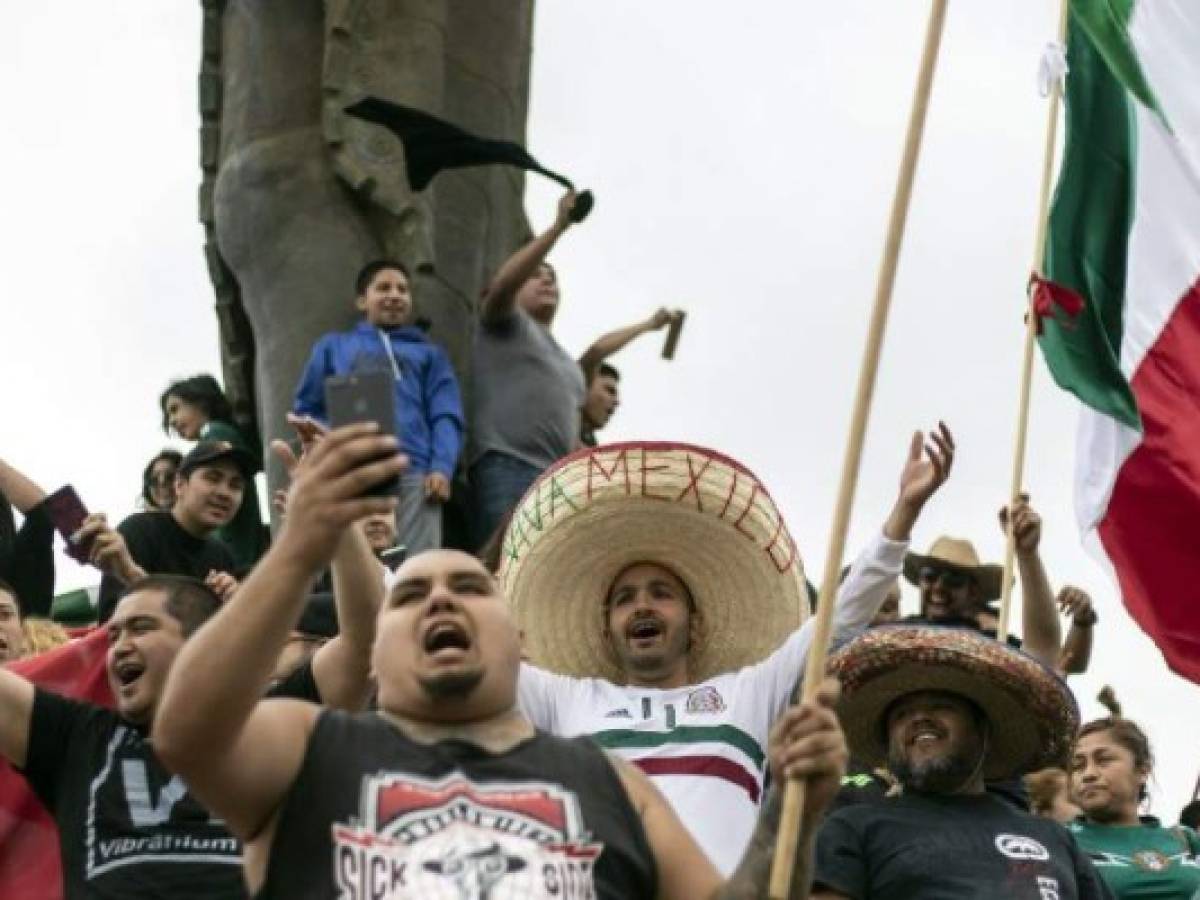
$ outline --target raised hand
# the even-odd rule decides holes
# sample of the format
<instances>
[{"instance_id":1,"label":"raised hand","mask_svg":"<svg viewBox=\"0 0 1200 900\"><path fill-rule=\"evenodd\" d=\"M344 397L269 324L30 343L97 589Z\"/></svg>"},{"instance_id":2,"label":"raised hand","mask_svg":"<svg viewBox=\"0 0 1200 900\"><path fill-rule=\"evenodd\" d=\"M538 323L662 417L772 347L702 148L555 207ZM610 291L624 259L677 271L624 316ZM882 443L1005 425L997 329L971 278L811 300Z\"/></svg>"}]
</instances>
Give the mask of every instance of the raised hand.
<instances>
[{"instance_id":1,"label":"raised hand","mask_svg":"<svg viewBox=\"0 0 1200 900\"><path fill-rule=\"evenodd\" d=\"M1012 523L1016 552L1024 554L1036 553L1041 539L1042 521L1040 516L1029 504L1029 494L1023 492L1012 506ZM1009 512L1008 508L1002 508L999 512L999 520L1002 531L1008 534Z\"/></svg>"},{"instance_id":2,"label":"raised hand","mask_svg":"<svg viewBox=\"0 0 1200 900\"><path fill-rule=\"evenodd\" d=\"M1073 623L1083 628L1093 627L1098 620L1090 595L1082 589L1068 584L1062 588L1057 595L1056 600L1062 614L1070 617Z\"/></svg>"},{"instance_id":3,"label":"raised hand","mask_svg":"<svg viewBox=\"0 0 1200 900\"><path fill-rule=\"evenodd\" d=\"M663 307L661 307L652 314L647 321L647 325L650 330L658 330L668 326L677 317L677 312Z\"/></svg>"},{"instance_id":4,"label":"raised hand","mask_svg":"<svg viewBox=\"0 0 1200 900\"><path fill-rule=\"evenodd\" d=\"M567 190L558 202L554 228L559 231L565 231L572 223L571 213L578 198L577 193L573 190Z\"/></svg>"},{"instance_id":5,"label":"raised hand","mask_svg":"<svg viewBox=\"0 0 1200 900\"><path fill-rule=\"evenodd\" d=\"M929 433L930 444L925 442L925 436L919 431L913 434L905 463L901 473L899 491L896 503L883 526L883 534L891 540L906 541L911 538L911 531L925 504L949 477L953 463L955 451L953 436L943 421L939 422L937 429Z\"/></svg>"},{"instance_id":6,"label":"raised hand","mask_svg":"<svg viewBox=\"0 0 1200 900\"><path fill-rule=\"evenodd\" d=\"M277 541L280 550L315 572L329 563L346 528L366 516L379 513L393 514L397 504L395 496L365 496L370 488L402 473L409 461L399 453L395 436L381 434L375 422L353 423L328 433L295 467L287 507L287 516Z\"/></svg>"},{"instance_id":7,"label":"raised hand","mask_svg":"<svg viewBox=\"0 0 1200 900\"><path fill-rule=\"evenodd\" d=\"M954 458L955 448L953 437L944 422L939 422L937 428L929 433L930 443L926 444L922 432L915 432L910 443L909 453L900 477L900 500L918 508L922 507L945 482L950 474Z\"/></svg>"},{"instance_id":8,"label":"raised hand","mask_svg":"<svg viewBox=\"0 0 1200 900\"><path fill-rule=\"evenodd\" d=\"M109 525L105 513L93 513L86 518L78 531L70 537L73 544L84 546L90 544L88 562L104 573L127 585L145 576L145 572L133 560L123 536Z\"/></svg>"}]
</instances>

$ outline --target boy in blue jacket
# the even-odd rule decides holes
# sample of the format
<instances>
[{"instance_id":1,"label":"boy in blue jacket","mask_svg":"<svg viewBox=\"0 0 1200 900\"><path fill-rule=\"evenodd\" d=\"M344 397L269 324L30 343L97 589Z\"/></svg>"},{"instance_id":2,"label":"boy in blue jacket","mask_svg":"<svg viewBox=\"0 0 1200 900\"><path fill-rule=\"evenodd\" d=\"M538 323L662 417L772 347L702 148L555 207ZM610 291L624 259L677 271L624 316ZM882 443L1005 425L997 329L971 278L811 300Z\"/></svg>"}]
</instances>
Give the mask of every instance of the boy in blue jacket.
<instances>
[{"instance_id":1,"label":"boy in blue jacket","mask_svg":"<svg viewBox=\"0 0 1200 900\"><path fill-rule=\"evenodd\" d=\"M458 383L445 351L428 340L423 330L412 324L414 314L408 269L399 261L383 259L366 264L356 278L356 306L365 316L352 330L325 334L315 344L296 391L292 412L327 423L323 382L328 377L384 368L393 374L396 403L396 428L401 447L410 460L408 471L402 476L398 523L399 540L407 546L409 555L442 546L441 504L449 499L451 480L462 445L464 420Z\"/></svg>"}]
</instances>

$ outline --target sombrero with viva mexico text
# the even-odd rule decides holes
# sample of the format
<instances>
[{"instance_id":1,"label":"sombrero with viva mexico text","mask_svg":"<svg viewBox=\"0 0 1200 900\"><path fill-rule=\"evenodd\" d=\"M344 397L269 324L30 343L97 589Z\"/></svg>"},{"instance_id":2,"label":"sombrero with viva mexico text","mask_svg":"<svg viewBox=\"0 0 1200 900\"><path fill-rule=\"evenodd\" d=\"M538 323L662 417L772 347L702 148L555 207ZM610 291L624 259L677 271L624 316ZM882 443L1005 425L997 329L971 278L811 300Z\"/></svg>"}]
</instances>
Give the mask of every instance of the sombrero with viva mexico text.
<instances>
[{"instance_id":1,"label":"sombrero with viva mexico text","mask_svg":"<svg viewBox=\"0 0 1200 900\"><path fill-rule=\"evenodd\" d=\"M841 680L842 690L838 711L851 754L871 767L885 766L888 754L886 714L894 702L918 691L942 691L966 698L982 711L991 724L983 773L991 781L1051 766L1064 766L1079 724L1079 710L1073 695L1062 678L1035 658L968 628L897 625L874 627L841 649L829 662L829 671Z\"/></svg>"},{"instance_id":2,"label":"sombrero with viva mexico text","mask_svg":"<svg viewBox=\"0 0 1200 900\"><path fill-rule=\"evenodd\" d=\"M686 584L704 624L689 657L689 677L698 681L763 660L801 624L808 608L805 581L800 554L773 500L756 476L740 463L708 449L686 443L644 443L605 444L561 459L534 483L516 508L502 546L500 577L525 639L524 649L535 664L566 675L603 678L619 683L624 679L604 636L604 601L616 577L632 564L650 561L670 569Z\"/></svg>"}]
</instances>

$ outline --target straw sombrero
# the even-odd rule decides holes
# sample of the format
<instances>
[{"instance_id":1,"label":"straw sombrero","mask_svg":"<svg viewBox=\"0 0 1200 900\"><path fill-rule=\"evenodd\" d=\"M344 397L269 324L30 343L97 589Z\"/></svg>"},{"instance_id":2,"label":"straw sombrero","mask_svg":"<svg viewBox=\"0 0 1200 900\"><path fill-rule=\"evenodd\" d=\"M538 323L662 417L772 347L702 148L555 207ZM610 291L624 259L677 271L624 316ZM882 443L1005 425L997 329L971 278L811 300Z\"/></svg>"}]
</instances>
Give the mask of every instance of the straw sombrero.
<instances>
[{"instance_id":1,"label":"straw sombrero","mask_svg":"<svg viewBox=\"0 0 1200 900\"><path fill-rule=\"evenodd\" d=\"M974 547L969 541L941 535L925 555L909 552L905 557L903 565L903 575L911 584L918 585L920 571L923 567L948 568L960 571L972 577L978 583L983 601L1000 598L1003 570L1001 566L993 564L982 564Z\"/></svg>"},{"instance_id":2,"label":"straw sombrero","mask_svg":"<svg viewBox=\"0 0 1200 900\"><path fill-rule=\"evenodd\" d=\"M1078 705L1064 681L1047 667L1030 656L969 629L902 625L876 627L847 645L830 660L829 668L843 683L838 713L852 754L872 767L887 764L887 741L884 716L892 702L917 691L936 690L960 695L975 703L991 721L991 732L983 773L988 780L1000 780L1028 771L1065 764L1079 721Z\"/></svg>"},{"instance_id":3,"label":"straw sombrero","mask_svg":"<svg viewBox=\"0 0 1200 900\"><path fill-rule=\"evenodd\" d=\"M604 636L604 600L617 576L632 563L653 561L670 569L686 584L702 617L703 632L689 656L689 676L698 681L763 660L800 625L807 612L804 574L798 551L773 501L753 473L735 461L702 447L675 443L621 443L584 450L562 459L534 483L516 508L503 543L500 577L525 639L525 650L537 665L567 675L625 681Z\"/></svg>"}]
</instances>

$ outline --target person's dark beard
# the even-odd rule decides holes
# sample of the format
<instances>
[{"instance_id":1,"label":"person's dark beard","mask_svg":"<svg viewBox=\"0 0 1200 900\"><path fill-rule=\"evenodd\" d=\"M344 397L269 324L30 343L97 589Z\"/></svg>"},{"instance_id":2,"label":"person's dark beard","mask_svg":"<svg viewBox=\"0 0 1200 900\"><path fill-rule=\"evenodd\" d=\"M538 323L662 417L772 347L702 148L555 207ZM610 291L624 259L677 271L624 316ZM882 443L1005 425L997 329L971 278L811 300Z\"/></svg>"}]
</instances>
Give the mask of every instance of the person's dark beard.
<instances>
[{"instance_id":1,"label":"person's dark beard","mask_svg":"<svg viewBox=\"0 0 1200 900\"><path fill-rule=\"evenodd\" d=\"M983 748L979 740L972 740L960 746L945 756L913 766L902 751L889 750L888 768L907 791L931 794L953 794L963 788L976 772L980 765Z\"/></svg>"},{"instance_id":2,"label":"person's dark beard","mask_svg":"<svg viewBox=\"0 0 1200 900\"><path fill-rule=\"evenodd\" d=\"M433 700L440 700L461 699L466 697L482 682L484 672L477 668L469 670L453 672L420 679L420 683L429 698Z\"/></svg>"}]
</instances>

